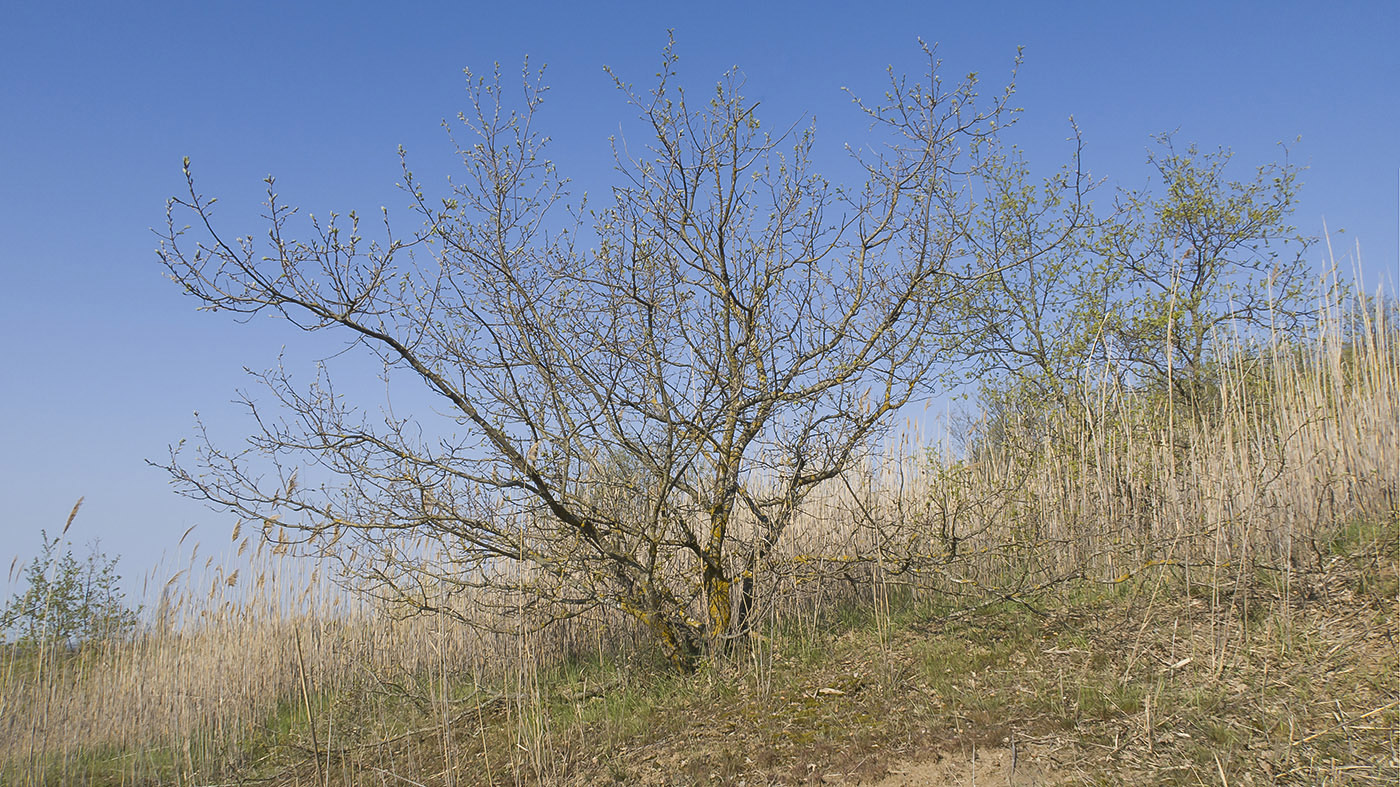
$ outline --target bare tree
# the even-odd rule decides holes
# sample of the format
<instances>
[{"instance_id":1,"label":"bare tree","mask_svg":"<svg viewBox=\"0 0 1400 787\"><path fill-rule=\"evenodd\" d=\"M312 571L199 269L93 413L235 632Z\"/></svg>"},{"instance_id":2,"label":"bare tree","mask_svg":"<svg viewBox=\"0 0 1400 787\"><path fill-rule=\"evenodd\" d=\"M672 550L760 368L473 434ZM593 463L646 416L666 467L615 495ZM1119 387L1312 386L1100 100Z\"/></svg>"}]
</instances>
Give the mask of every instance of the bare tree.
<instances>
[{"instance_id":1,"label":"bare tree","mask_svg":"<svg viewBox=\"0 0 1400 787\"><path fill-rule=\"evenodd\" d=\"M892 79L886 102L858 106L869 118L873 143L853 154L866 174L858 189L838 189L814 170L811 128L768 134L734 71L699 105L674 84L676 58L668 45L658 84L646 93L614 80L641 120L646 144L613 143L622 183L602 210L568 205L567 183L546 158L536 119L545 88L540 73L526 72L520 107L508 107L500 77L470 80L471 111L458 117L470 141L456 144L466 172L439 203L406 168L404 185L424 223L410 238L393 235L373 244L362 240L357 219L312 223L308 240L292 239L294 212L269 188L267 242L225 240L186 166L189 195L171 200L159 255L173 278L208 309L279 314L306 332L335 331L376 356L391 380L414 379L446 403L445 424L431 425L429 414L371 416L337 397L328 378L299 389L281 369L261 375L281 416L248 399L258 426L245 450L228 454L204 439L192 464L173 452L168 468L183 491L265 524L274 537L334 556L354 584L417 609L451 608L445 598L482 587L510 588L557 612L608 605L644 624L673 663L684 669L744 629L761 598L753 581L806 497L877 444L893 413L923 391L962 338L955 313L977 272L961 238L975 204L962 188L976 163L967 151L1007 125L1011 87L988 102L978 97L976 75L945 88L929 48L926 80Z\"/></svg>"}]
</instances>

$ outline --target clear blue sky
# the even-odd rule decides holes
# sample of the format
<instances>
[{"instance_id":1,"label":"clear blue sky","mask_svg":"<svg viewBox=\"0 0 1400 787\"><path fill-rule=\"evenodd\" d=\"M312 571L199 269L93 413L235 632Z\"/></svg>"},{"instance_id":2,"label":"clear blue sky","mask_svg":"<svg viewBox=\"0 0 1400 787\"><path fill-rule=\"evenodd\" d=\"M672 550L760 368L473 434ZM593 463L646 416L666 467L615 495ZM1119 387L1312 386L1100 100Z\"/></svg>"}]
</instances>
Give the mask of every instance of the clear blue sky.
<instances>
[{"instance_id":1,"label":"clear blue sky","mask_svg":"<svg viewBox=\"0 0 1400 787\"><path fill-rule=\"evenodd\" d=\"M1400 89L1400 2L1129 3L736 3L261 3L8 3L0 14L0 323L6 354L0 377L0 557L33 555L41 526L57 531L78 495L88 500L69 537L81 543L100 536L107 552L122 554L128 577L142 573L194 523L206 544L226 544L232 519L175 496L162 473L144 464L192 430L194 409L231 440L243 432L232 394L247 383L242 367L266 368L296 335L267 320L239 326L222 315L201 314L162 275L154 250L165 199L181 190L180 160L190 155L203 193L221 197L229 230L261 233L255 221L264 174L277 174L282 196L314 213L401 207L395 148L405 145L420 176L441 183L450 152L438 122L464 106L462 68L518 70L523 57L546 64L552 88L543 121L556 140L553 157L582 189L607 181L607 139L627 113L602 67L644 86L655 71L668 28L675 28L684 82L702 92L730 65L740 65L770 124L815 114L821 148L833 157L862 127L841 87L877 95L887 66L916 73L921 67L916 36L938 43L949 76L979 70L990 89L1004 81L1018 44L1026 48L1016 102L1026 109L1016 135L1034 165L1048 169L1062 162L1070 114L1084 131L1089 169L1128 187L1145 185L1148 135L1179 128L1182 140L1233 147L1242 166L1273 160L1277 142L1295 140L1293 160L1308 166L1297 222L1305 231L1340 230L1344 252L1359 240L1366 278L1396 280Z\"/></svg>"}]
</instances>

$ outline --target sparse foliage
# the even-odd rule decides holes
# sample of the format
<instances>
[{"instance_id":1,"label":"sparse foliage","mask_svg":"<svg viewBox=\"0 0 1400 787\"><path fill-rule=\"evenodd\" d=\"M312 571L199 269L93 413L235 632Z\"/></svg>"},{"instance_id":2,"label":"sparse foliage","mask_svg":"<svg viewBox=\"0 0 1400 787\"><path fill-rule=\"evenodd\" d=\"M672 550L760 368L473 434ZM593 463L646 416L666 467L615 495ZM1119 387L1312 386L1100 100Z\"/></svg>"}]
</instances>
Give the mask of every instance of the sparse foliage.
<instances>
[{"instance_id":1,"label":"sparse foliage","mask_svg":"<svg viewBox=\"0 0 1400 787\"><path fill-rule=\"evenodd\" d=\"M1096 211L1090 199L1098 185L1085 172L1077 126L1070 165L1039 183L1033 182L1019 154L988 146L977 184L984 197L976 231L966 234L987 274L966 317L977 330L975 373L980 381L979 448L1005 447L1020 455L1043 440L1058 441L1071 451L1077 429L1094 423L1086 408L1112 401L1102 387L1139 387L1168 397L1203 415L1225 363L1237 363L1282 339L1299 339L1317 315L1318 283L1303 255L1313 241L1289 223L1298 194L1300 169L1286 159L1259 167L1251 180L1229 180L1230 151L1202 152L1194 144L1178 151L1170 134L1159 136L1148 159L1160 188L1120 192L1112 207ZM1012 440L1030 440L1030 446L1007 445Z\"/></svg>"},{"instance_id":2,"label":"sparse foliage","mask_svg":"<svg viewBox=\"0 0 1400 787\"><path fill-rule=\"evenodd\" d=\"M964 319L975 338L973 372L980 381L981 412L996 434L983 434L995 444L1028 437L1037 442L1049 432L1052 417L1083 416L1086 373L1102 371L1113 298L1124 272L1102 253L1103 235L1112 218L1097 216L1090 198L1099 186L1084 169L1082 138L1072 123L1074 149L1069 164L1037 184L1018 150L987 146L979 153L986 159L976 182L982 203L974 218L978 225L966 234L981 269L987 272Z\"/></svg>"},{"instance_id":3,"label":"sparse foliage","mask_svg":"<svg viewBox=\"0 0 1400 787\"><path fill-rule=\"evenodd\" d=\"M1172 395L1190 404L1200 404L1212 381L1212 351L1219 331L1226 346L1236 346L1234 338L1273 333L1295 338L1315 313L1316 284L1304 255L1312 240L1289 222L1298 196L1300 169L1286 159L1258 167L1252 180L1231 180L1226 172L1233 155L1228 149L1204 153L1194 144L1179 152L1171 135L1161 135L1149 157L1163 192L1123 192L1106 251L1112 263L1123 271L1126 288L1113 333L1114 352L1146 382L1172 390Z\"/></svg>"},{"instance_id":4,"label":"sparse foliage","mask_svg":"<svg viewBox=\"0 0 1400 787\"><path fill-rule=\"evenodd\" d=\"M405 167L404 186L423 222L413 236L366 244L351 213L351 227L313 221L309 240L293 240L293 211L269 187L267 243L225 240L191 177L188 196L173 200L160 254L174 279L207 307L245 314L275 312L307 331L335 331L378 355L387 379L416 378L452 411L442 426L424 426L427 415L371 417L335 396L327 378L300 390L281 369L260 376L286 417L278 420L250 399L259 426L246 451L228 454L205 442L193 467L173 456L169 468L182 490L269 525L271 537L334 555L353 583L397 603L451 612L455 595L484 586L520 592L529 605L559 616L602 605L623 611L649 630L673 664L687 668L740 632L763 598L757 577L806 496L875 447L893 412L927 389L941 364L967 350L959 313L983 275L965 252L976 206L962 184L984 164L967 152L992 140L1009 120L1009 89L988 102L978 97L976 76L945 87L930 49L926 80L893 79L884 103L859 106L871 122L872 142L855 154L866 181L847 191L814 170L812 129L766 132L737 72L728 73L705 102L676 87L675 56L668 46L656 86L644 93L617 79L617 88L640 117L639 138L615 141L613 155L622 182L601 209L570 203L567 183L547 158L537 116L546 87L527 70L521 106L508 106L500 76L470 80L470 109L458 119L470 141L456 145L466 170L440 201ZM300 465L318 466L334 483L296 484ZM176 221L193 215L197 239Z\"/></svg>"}]
</instances>

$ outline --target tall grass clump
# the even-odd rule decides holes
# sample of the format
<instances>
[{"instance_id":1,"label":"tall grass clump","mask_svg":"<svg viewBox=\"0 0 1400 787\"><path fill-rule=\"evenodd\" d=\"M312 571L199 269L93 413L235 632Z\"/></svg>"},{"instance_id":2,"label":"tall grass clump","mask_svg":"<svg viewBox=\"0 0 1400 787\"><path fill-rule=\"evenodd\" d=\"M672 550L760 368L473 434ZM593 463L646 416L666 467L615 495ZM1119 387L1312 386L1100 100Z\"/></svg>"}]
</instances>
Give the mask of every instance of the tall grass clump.
<instances>
[{"instance_id":1,"label":"tall grass clump","mask_svg":"<svg viewBox=\"0 0 1400 787\"><path fill-rule=\"evenodd\" d=\"M1015 591L1033 583L1072 576L1116 583L1148 567L1166 566L1189 582L1198 569L1212 572L1263 569L1285 573L1321 566L1327 540L1347 523L1393 521L1400 493L1400 401L1397 397L1397 329L1382 312L1332 306L1325 308L1312 336L1222 343L1203 397L1190 402L1156 389L1130 388L1110 367L1078 393L1079 408L1050 413L1031 433L993 442L973 440L969 456L956 460L935 456L932 472L945 480L929 495L927 516L947 543L958 537L962 553L989 557L966 562L972 579Z\"/></svg>"}]
</instances>

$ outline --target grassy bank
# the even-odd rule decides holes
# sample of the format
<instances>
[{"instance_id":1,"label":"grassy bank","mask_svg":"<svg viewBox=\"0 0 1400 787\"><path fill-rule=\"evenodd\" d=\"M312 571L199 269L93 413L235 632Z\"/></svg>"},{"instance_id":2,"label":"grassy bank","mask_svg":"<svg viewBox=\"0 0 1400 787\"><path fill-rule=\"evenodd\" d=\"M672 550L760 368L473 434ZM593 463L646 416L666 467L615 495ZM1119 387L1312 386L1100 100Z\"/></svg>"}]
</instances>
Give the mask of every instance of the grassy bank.
<instances>
[{"instance_id":1,"label":"grassy bank","mask_svg":"<svg viewBox=\"0 0 1400 787\"><path fill-rule=\"evenodd\" d=\"M968 609L917 598L896 587L877 587L881 603L847 599L808 619L768 629L696 675L679 675L646 658L573 658L555 666L495 677L439 669L419 672L402 682L309 682L217 748L189 745L81 750L36 762L27 773L11 763L3 774L5 783L23 783L27 774L50 783L246 784L801 783L887 783L923 763L939 762L950 773L974 774L979 750L1015 783L1292 784L1363 784L1400 778L1400 632L1397 628L1397 529L1394 520L1339 529L1320 569L1295 576L1290 589L1265 570L1225 589L1201 580L1188 593L1182 577L1164 566L1121 584L1078 582L1052 593ZM1016 777L1006 755L1014 750Z\"/></svg>"},{"instance_id":2,"label":"grassy bank","mask_svg":"<svg viewBox=\"0 0 1400 787\"><path fill-rule=\"evenodd\" d=\"M526 598L454 598L440 614L413 616L348 595L318 571L236 532L228 557L191 566L147 604L158 613L136 638L78 649L7 647L0 663L0 784L126 784L937 783L976 775L1018 783L1369 784L1400 779L1400 585L1397 581L1400 491L1400 347L1379 313L1325 321L1308 341L1241 349L1221 362L1208 400L1189 408L1105 378L1081 391L1074 408L958 452L906 444L814 497L760 573L756 627L691 675L669 670L636 625L609 609L553 622Z\"/></svg>"}]
</instances>

